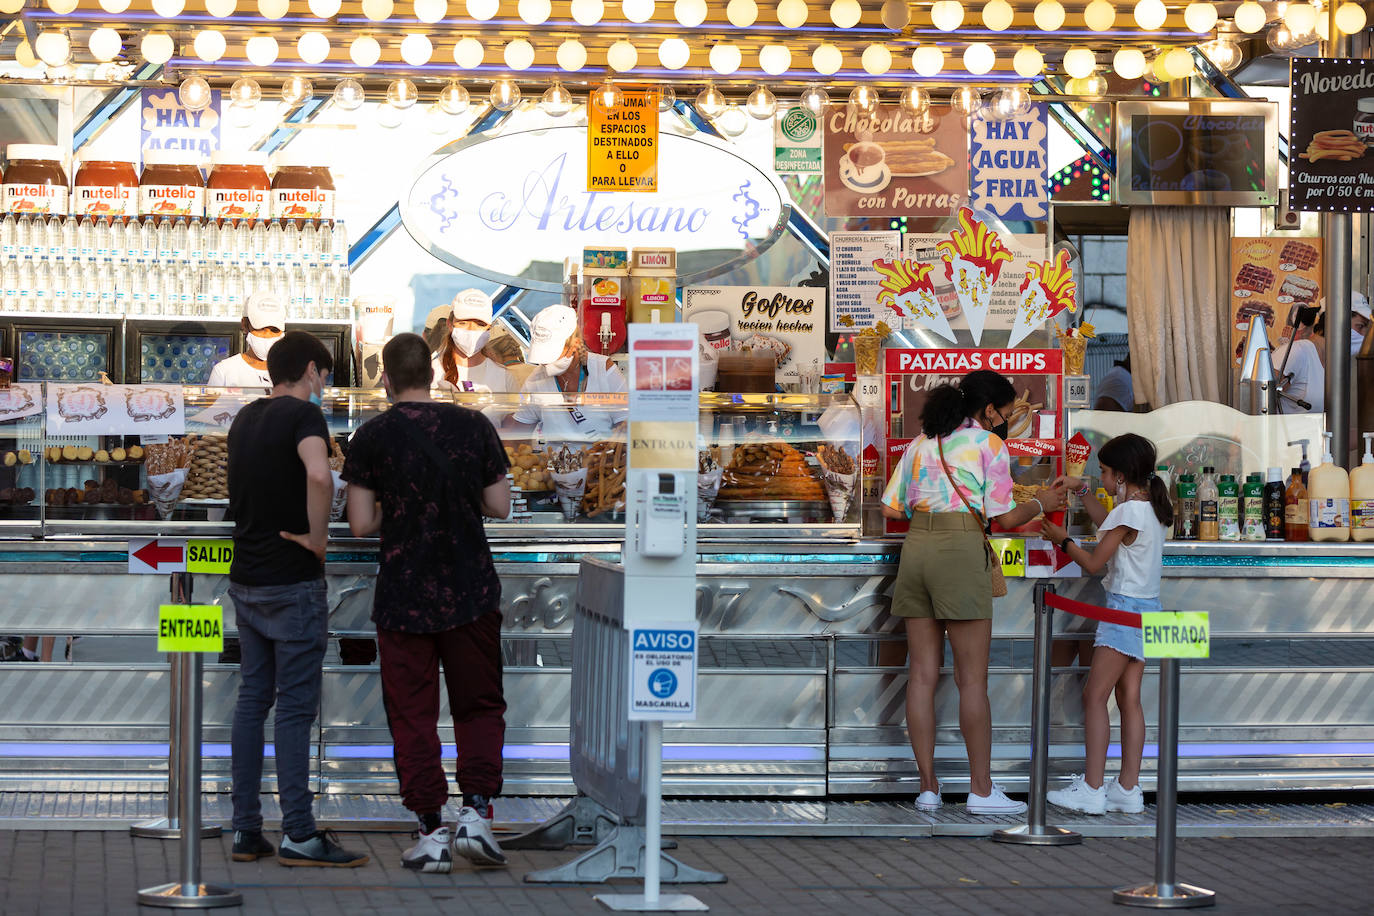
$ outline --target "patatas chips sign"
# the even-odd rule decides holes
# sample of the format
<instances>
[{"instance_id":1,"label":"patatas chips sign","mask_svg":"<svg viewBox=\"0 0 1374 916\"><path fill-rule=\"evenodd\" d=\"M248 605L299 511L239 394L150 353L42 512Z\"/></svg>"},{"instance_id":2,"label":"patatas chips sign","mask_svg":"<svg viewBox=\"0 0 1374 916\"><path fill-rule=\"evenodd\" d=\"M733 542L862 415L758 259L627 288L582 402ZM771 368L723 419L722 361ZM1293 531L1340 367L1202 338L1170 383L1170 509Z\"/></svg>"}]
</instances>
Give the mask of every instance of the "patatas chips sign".
<instances>
[{"instance_id":1,"label":"patatas chips sign","mask_svg":"<svg viewBox=\"0 0 1374 916\"><path fill-rule=\"evenodd\" d=\"M969 190L968 130L957 112L931 110L917 116L895 106L879 106L869 114L842 103L826 105L822 116L824 133L823 164L825 211L827 216L947 216L967 201Z\"/></svg>"}]
</instances>

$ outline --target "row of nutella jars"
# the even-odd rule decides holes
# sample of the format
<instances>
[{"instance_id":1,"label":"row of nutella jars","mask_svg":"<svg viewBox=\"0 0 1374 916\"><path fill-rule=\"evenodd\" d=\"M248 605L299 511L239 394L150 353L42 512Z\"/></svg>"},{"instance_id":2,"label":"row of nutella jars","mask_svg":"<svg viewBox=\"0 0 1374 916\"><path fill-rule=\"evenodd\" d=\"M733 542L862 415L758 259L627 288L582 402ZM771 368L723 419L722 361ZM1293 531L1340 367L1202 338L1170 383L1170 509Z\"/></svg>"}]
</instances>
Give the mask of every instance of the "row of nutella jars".
<instances>
[{"instance_id":1,"label":"row of nutella jars","mask_svg":"<svg viewBox=\"0 0 1374 916\"><path fill-rule=\"evenodd\" d=\"M60 147L15 143L6 147L7 166L0 175L3 189L0 207L5 213L35 215L71 215L114 218L137 216L256 220L260 219L333 220L336 193L329 169L280 153L271 159L262 152L212 153L209 177L202 177L200 155L188 150L147 150L141 175L131 159L82 158L69 188ZM269 178L269 163L275 167Z\"/></svg>"}]
</instances>

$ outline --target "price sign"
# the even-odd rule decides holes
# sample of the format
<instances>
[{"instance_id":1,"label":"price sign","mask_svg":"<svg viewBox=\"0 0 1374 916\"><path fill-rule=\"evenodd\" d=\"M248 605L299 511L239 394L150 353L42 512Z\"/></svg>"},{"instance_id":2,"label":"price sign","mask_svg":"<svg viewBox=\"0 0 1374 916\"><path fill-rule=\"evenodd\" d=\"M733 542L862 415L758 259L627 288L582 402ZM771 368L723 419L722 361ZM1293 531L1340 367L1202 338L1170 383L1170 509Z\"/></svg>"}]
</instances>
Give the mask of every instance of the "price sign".
<instances>
[{"instance_id":1,"label":"price sign","mask_svg":"<svg viewBox=\"0 0 1374 916\"><path fill-rule=\"evenodd\" d=\"M883 378L879 376L859 376L854 387L854 399L862 408L878 408L882 406L883 390Z\"/></svg>"},{"instance_id":2,"label":"price sign","mask_svg":"<svg viewBox=\"0 0 1374 916\"><path fill-rule=\"evenodd\" d=\"M1026 543L1024 539L1018 538L992 538L991 543L1001 559L1002 570L1005 577L1024 577L1026 573Z\"/></svg>"},{"instance_id":3,"label":"price sign","mask_svg":"<svg viewBox=\"0 0 1374 916\"><path fill-rule=\"evenodd\" d=\"M162 605L159 609L158 652L223 652L223 608L215 605Z\"/></svg>"},{"instance_id":4,"label":"price sign","mask_svg":"<svg viewBox=\"0 0 1374 916\"><path fill-rule=\"evenodd\" d=\"M1145 658L1208 658L1210 653L1210 637L1209 616L1208 612L1176 612L1162 611L1142 613L1142 628Z\"/></svg>"},{"instance_id":5,"label":"price sign","mask_svg":"<svg viewBox=\"0 0 1374 916\"><path fill-rule=\"evenodd\" d=\"M639 192L652 193L657 191L659 126L658 121L659 89L650 86L621 84L623 103L608 111L594 101L588 105L588 158L587 191L592 192Z\"/></svg>"}]
</instances>

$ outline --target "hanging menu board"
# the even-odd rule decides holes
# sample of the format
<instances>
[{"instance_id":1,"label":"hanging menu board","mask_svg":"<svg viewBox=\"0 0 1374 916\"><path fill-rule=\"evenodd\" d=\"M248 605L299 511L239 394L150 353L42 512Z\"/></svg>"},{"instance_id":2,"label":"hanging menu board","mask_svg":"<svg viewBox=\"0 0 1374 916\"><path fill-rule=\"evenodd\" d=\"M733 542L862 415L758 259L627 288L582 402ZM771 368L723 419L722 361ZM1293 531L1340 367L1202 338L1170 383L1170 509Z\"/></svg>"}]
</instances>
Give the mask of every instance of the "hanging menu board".
<instances>
[{"instance_id":1,"label":"hanging menu board","mask_svg":"<svg viewBox=\"0 0 1374 916\"><path fill-rule=\"evenodd\" d=\"M831 236L830 305L830 330L836 333L876 326L879 321L886 321L891 327L902 327L901 316L877 302L881 278L872 265L875 260L897 258L901 249L901 233L896 231L866 231L862 232L834 232Z\"/></svg>"},{"instance_id":2,"label":"hanging menu board","mask_svg":"<svg viewBox=\"0 0 1374 916\"><path fill-rule=\"evenodd\" d=\"M1367 144L1374 139L1374 112L1363 109L1374 109L1374 60L1301 58L1291 61L1291 112L1289 170L1289 205L1293 211L1374 211L1374 156L1368 155Z\"/></svg>"},{"instance_id":3,"label":"hanging menu board","mask_svg":"<svg viewBox=\"0 0 1374 916\"><path fill-rule=\"evenodd\" d=\"M592 192L639 192L652 193L658 191L658 88L641 85L620 85L624 102L610 111L593 102L588 105L588 158L587 191Z\"/></svg>"},{"instance_id":4,"label":"hanging menu board","mask_svg":"<svg viewBox=\"0 0 1374 916\"><path fill-rule=\"evenodd\" d=\"M1241 207L1274 205L1278 198L1277 161L1278 129L1276 103L1211 100L1184 102L1160 101L1122 102L1118 104L1118 179L1115 187L1119 204L1194 205Z\"/></svg>"}]
</instances>

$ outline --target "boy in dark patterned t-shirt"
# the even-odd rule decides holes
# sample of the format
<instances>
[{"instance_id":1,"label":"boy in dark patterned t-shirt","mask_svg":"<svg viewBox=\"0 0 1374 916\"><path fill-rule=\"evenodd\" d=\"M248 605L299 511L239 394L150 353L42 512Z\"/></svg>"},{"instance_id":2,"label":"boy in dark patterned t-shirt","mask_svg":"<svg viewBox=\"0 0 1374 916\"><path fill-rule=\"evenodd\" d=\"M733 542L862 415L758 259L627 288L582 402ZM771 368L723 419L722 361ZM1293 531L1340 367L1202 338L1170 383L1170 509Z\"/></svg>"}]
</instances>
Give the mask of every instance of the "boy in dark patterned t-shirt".
<instances>
[{"instance_id":1,"label":"boy in dark patterned t-shirt","mask_svg":"<svg viewBox=\"0 0 1374 916\"><path fill-rule=\"evenodd\" d=\"M377 627L384 703L392 735L403 803L419 817L421 840L402 855L403 866L430 872L450 871L450 836L455 851L480 865L506 864L493 835L491 801L501 790L505 703L502 690L500 587L483 527L483 518L509 515L510 497L505 450L492 424L479 412L431 400L432 371L428 346L415 334L400 334L383 348L383 384L394 406L359 429L352 440L343 474L349 485L347 514L354 536L381 535L381 549L373 615ZM440 815L449 795L437 734L441 662L457 740L457 778L465 800L452 835Z\"/></svg>"}]
</instances>

